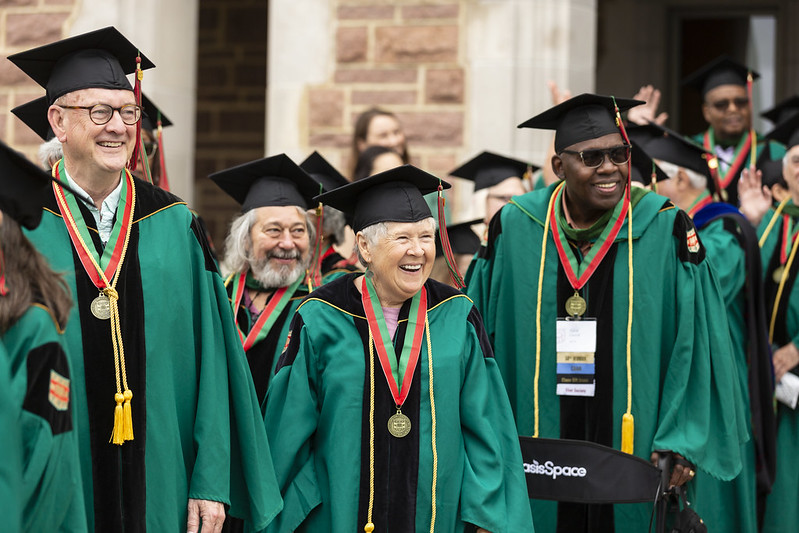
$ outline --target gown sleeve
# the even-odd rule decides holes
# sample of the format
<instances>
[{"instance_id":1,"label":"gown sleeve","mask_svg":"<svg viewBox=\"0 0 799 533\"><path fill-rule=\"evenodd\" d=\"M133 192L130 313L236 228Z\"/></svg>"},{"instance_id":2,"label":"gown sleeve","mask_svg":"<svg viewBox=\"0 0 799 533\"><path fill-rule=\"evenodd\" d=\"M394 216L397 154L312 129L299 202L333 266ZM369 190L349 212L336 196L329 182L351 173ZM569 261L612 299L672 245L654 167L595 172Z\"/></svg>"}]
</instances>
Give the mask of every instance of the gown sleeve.
<instances>
[{"instance_id":1,"label":"gown sleeve","mask_svg":"<svg viewBox=\"0 0 799 533\"><path fill-rule=\"evenodd\" d=\"M232 313L223 283L213 263L199 245L194 247L195 255L194 261L197 291L196 330L203 352L197 356L200 361L199 393L194 432L196 460L191 479L189 497L230 503L229 514L245 521L249 530L259 530L265 527L281 509L281 502L260 410L244 352L233 322Z\"/></svg>"},{"instance_id":2,"label":"gown sleeve","mask_svg":"<svg viewBox=\"0 0 799 533\"><path fill-rule=\"evenodd\" d=\"M0 450L4 450L0 456L0 514L3 518L3 527L12 532L20 531L20 525L22 502L20 498L22 482L22 462L21 439L18 422L19 408L12 400L10 396L11 386L9 362L7 358L4 346L0 342Z\"/></svg>"},{"instance_id":3,"label":"gown sleeve","mask_svg":"<svg viewBox=\"0 0 799 533\"><path fill-rule=\"evenodd\" d=\"M694 227L683 213L679 213L675 222L675 236L677 260L674 301L675 337L672 351L663 364L667 365L664 375L657 429L652 450L672 450L681 454L713 477L725 481L734 478L742 469L741 446L748 439L745 409L738 382L722 291L701 246L695 251L687 251L685 236Z\"/></svg>"},{"instance_id":4,"label":"gown sleeve","mask_svg":"<svg viewBox=\"0 0 799 533\"><path fill-rule=\"evenodd\" d=\"M289 342L278 363L278 368L267 393L264 420L270 447L277 452L273 454L274 467L284 504L283 509L266 531L272 532L293 532L321 502L321 494L314 466L314 451L312 447L312 440L317 428L319 414L317 406L315 350L299 313L294 315Z\"/></svg>"},{"instance_id":5,"label":"gown sleeve","mask_svg":"<svg viewBox=\"0 0 799 533\"><path fill-rule=\"evenodd\" d=\"M740 294L746 280L746 260L743 250L737 240L732 234L721 227L723 220L711 222L719 227L714 231L701 232L702 243L708 250L707 256L722 291L725 303L728 307L736 302L736 299Z\"/></svg>"},{"instance_id":6,"label":"gown sleeve","mask_svg":"<svg viewBox=\"0 0 799 533\"><path fill-rule=\"evenodd\" d=\"M467 333L470 339L466 345L469 352L465 357L464 379L461 387L460 414L465 452L465 459L460 507L462 520L495 533L523 531L533 531L533 527L519 443L511 409L482 321L476 309L472 308L468 318Z\"/></svg>"}]
</instances>

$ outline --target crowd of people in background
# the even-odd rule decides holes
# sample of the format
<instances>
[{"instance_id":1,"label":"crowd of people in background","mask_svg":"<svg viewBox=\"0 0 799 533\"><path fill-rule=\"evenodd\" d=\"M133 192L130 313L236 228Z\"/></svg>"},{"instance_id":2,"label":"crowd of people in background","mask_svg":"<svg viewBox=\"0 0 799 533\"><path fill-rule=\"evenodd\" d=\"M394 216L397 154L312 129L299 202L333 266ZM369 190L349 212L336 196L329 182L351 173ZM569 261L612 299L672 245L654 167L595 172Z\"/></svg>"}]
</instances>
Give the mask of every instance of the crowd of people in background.
<instances>
[{"instance_id":1,"label":"crowd of people in background","mask_svg":"<svg viewBox=\"0 0 799 533\"><path fill-rule=\"evenodd\" d=\"M140 71L155 66L115 28L105 28L9 56L47 94L12 111L43 139L37 165L0 142L0 506L7 531L316 531L641 532L651 527L654 500L683 497L709 531L786 532L799 524L799 286L799 260L799 97L790 98L762 114L776 125L766 136L752 128L751 81L758 73L726 56L716 59L684 80L701 94L707 130L690 138L669 128L657 88L644 85L632 99L586 93L575 96L551 82L552 106L517 126L552 131L552 141L540 165L492 151L481 151L439 178L416 166L399 118L388 110L372 108L356 118L347 173L342 173L317 151L299 163L280 153L212 173L208 178L241 206L218 256L199 215L169 191L162 132L172 121L140 90ZM669 467L653 501L635 503L530 497L538 463L520 443L529 439L589 442L601 449ZM444 178L463 180L482 192L474 220L446 221ZM685 512L666 518L677 529Z\"/></svg>"}]
</instances>

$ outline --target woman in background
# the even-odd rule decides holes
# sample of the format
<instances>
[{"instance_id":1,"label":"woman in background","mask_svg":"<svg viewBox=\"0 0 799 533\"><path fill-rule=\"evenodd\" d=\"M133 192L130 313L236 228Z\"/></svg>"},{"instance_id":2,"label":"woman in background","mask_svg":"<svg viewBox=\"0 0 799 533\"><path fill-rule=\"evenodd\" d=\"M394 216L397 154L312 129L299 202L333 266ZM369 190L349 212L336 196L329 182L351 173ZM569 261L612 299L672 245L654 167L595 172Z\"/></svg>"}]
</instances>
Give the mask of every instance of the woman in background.
<instances>
[{"instance_id":1,"label":"woman in background","mask_svg":"<svg viewBox=\"0 0 799 533\"><path fill-rule=\"evenodd\" d=\"M400 155L403 164L410 163L410 158L405 133L399 120L393 113L379 108L371 108L360 115L356 121L353 134L351 158L352 171L349 175L354 175L356 165L360 155L369 146L377 145L392 149Z\"/></svg>"}]
</instances>

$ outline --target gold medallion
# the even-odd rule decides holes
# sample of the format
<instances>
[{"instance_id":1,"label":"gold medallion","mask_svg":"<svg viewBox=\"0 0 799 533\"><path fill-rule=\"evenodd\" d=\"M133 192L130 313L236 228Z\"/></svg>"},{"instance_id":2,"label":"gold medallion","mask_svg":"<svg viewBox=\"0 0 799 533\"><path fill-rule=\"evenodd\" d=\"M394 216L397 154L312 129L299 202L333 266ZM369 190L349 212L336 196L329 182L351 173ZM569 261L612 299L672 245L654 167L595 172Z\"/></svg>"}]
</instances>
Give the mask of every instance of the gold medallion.
<instances>
[{"instance_id":1,"label":"gold medallion","mask_svg":"<svg viewBox=\"0 0 799 533\"><path fill-rule=\"evenodd\" d=\"M781 281L785 270L785 266L784 265L780 265L773 271L772 278L775 283L779 284Z\"/></svg>"},{"instance_id":2,"label":"gold medallion","mask_svg":"<svg viewBox=\"0 0 799 533\"><path fill-rule=\"evenodd\" d=\"M575 294L566 300L565 307L568 316L582 316L585 312L587 308L586 302L576 291Z\"/></svg>"},{"instance_id":3,"label":"gold medallion","mask_svg":"<svg viewBox=\"0 0 799 533\"><path fill-rule=\"evenodd\" d=\"M409 434L411 427L411 420L398 409L396 413L389 418L387 426L390 434L395 437L402 438Z\"/></svg>"},{"instance_id":4,"label":"gold medallion","mask_svg":"<svg viewBox=\"0 0 799 533\"><path fill-rule=\"evenodd\" d=\"M110 300L106 295L102 293L92 301L90 306L91 312L97 319L104 320L109 320L111 315L110 304Z\"/></svg>"}]
</instances>

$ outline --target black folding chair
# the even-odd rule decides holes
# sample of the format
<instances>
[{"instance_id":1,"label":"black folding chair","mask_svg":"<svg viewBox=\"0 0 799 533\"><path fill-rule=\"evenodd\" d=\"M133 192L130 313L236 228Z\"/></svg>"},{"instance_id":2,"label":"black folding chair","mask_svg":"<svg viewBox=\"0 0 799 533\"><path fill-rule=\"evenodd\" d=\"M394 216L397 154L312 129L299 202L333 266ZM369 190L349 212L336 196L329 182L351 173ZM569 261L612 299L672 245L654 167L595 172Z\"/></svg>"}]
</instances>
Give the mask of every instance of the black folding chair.
<instances>
[{"instance_id":1,"label":"black folding chair","mask_svg":"<svg viewBox=\"0 0 799 533\"><path fill-rule=\"evenodd\" d=\"M642 459L596 443L576 440L520 437L520 441L529 498L587 504L617 504L651 502L656 508L656 533L666 533L666 516L669 510L667 487L671 469L669 463L670 455L664 454L659 468Z\"/></svg>"}]
</instances>

